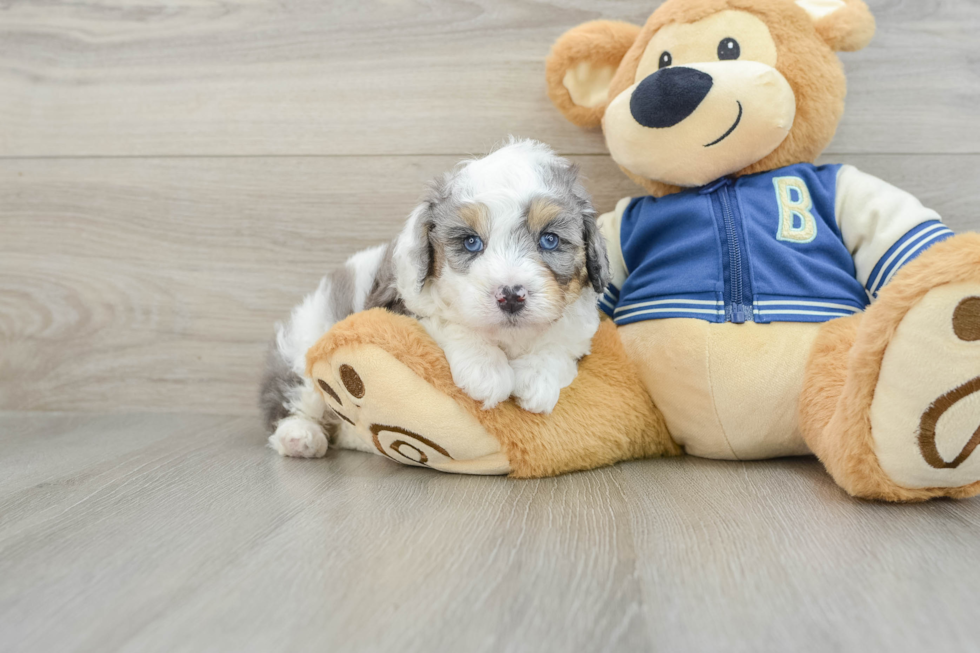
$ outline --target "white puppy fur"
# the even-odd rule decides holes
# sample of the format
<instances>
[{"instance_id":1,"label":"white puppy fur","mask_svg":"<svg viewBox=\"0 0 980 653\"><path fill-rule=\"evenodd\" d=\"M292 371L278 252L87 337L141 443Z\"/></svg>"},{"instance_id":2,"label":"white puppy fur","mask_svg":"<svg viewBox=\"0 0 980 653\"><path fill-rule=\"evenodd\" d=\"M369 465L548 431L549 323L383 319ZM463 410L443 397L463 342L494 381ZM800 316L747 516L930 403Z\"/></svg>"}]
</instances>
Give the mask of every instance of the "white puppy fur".
<instances>
[{"instance_id":1,"label":"white puppy fur","mask_svg":"<svg viewBox=\"0 0 980 653\"><path fill-rule=\"evenodd\" d=\"M542 414L553 411L561 390L575 380L578 360L589 352L592 338L599 324L598 294L609 280L605 248L595 223L595 213L574 167L538 141L513 140L482 159L465 161L436 182L393 243L354 254L342 268L322 280L316 291L294 310L287 326L279 326L262 391L262 401L272 433L269 444L282 455L308 457L324 456L329 441L335 446L368 450L350 426L333 415L305 375L305 352L335 323L354 312L378 306L415 316L446 354L456 385L489 409L513 396L524 409Z\"/></svg>"}]
</instances>

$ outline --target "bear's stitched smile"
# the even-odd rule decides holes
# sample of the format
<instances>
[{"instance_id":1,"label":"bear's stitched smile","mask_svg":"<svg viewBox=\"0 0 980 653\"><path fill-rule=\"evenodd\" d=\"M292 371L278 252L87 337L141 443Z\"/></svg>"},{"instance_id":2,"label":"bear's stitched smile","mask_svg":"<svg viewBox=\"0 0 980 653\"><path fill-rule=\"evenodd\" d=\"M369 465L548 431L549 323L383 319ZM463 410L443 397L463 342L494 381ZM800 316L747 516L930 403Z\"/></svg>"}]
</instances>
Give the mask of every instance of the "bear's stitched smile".
<instances>
[{"instance_id":1,"label":"bear's stitched smile","mask_svg":"<svg viewBox=\"0 0 980 653\"><path fill-rule=\"evenodd\" d=\"M714 141L708 144L704 145L705 148L710 147L717 144L721 142L725 139L736 129L740 122L743 114L743 108L740 102L741 101L737 101L739 112L738 110L738 115L734 123L721 137Z\"/></svg>"}]
</instances>

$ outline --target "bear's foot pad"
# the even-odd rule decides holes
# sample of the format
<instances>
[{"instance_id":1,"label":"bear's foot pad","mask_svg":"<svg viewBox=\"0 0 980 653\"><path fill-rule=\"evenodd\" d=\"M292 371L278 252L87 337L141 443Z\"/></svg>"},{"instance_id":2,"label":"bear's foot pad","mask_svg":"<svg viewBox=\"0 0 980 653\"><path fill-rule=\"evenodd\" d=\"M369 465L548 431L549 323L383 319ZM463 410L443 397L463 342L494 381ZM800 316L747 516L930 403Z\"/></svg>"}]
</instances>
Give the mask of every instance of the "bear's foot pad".
<instances>
[{"instance_id":1,"label":"bear's foot pad","mask_svg":"<svg viewBox=\"0 0 980 653\"><path fill-rule=\"evenodd\" d=\"M455 401L429 384L393 356L376 345L358 344L338 348L328 357L315 361L311 370L314 382L327 404L350 428L370 450L399 463L430 468L445 472L490 475L508 474L512 468L498 440L488 433L478 421Z\"/></svg>"},{"instance_id":2,"label":"bear's foot pad","mask_svg":"<svg viewBox=\"0 0 980 653\"><path fill-rule=\"evenodd\" d=\"M980 443L980 283L960 283L941 286L932 290L910 309L898 327L885 352L870 414L875 450L882 469L897 485L911 489L965 486L980 480L980 453L975 451Z\"/></svg>"}]
</instances>

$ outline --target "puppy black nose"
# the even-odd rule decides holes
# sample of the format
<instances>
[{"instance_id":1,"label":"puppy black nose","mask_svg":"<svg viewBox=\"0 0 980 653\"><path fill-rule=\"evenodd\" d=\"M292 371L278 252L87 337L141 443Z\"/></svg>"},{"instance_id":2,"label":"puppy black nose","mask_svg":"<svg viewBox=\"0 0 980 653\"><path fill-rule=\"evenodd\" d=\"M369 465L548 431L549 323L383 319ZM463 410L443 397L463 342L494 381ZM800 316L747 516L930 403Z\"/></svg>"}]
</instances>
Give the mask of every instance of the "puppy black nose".
<instances>
[{"instance_id":1,"label":"puppy black nose","mask_svg":"<svg viewBox=\"0 0 980 653\"><path fill-rule=\"evenodd\" d=\"M518 285L511 287L509 286L498 288L495 293L495 297L499 308L506 313L511 314L515 314L524 309L527 292L523 286Z\"/></svg>"},{"instance_id":2,"label":"puppy black nose","mask_svg":"<svg viewBox=\"0 0 980 653\"><path fill-rule=\"evenodd\" d=\"M667 128L676 125L692 114L708 94L713 84L712 76L689 67L678 66L664 68L645 78L635 89L630 100L630 110L633 117L640 125L651 128Z\"/></svg>"}]
</instances>

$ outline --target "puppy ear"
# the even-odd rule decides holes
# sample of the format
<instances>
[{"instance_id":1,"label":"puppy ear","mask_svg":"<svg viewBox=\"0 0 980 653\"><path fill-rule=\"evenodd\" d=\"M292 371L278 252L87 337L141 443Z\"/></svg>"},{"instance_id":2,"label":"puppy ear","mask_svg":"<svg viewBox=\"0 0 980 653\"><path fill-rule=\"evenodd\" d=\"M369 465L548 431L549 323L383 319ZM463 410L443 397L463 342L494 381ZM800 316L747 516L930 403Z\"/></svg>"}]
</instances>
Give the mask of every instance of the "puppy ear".
<instances>
[{"instance_id":1,"label":"puppy ear","mask_svg":"<svg viewBox=\"0 0 980 653\"><path fill-rule=\"evenodd\" d=\"M796 0L796 4L805 10L814 22L818 34L834 51L858 51L869 44L875 32L875 20L864 0Z\"/></svg>"},{"instance_id":2,"label":"puppy ear","mask_svg":"<svg viewBox=\"0 0 980 653\"><path fill-rule=\"evenodd\" d=\"M598 226L594 211L585 215L583 235L586 247L586 267L593 289L600 295L604 292L611 280L611 276L605 240Z\"/></svg>"},{"instance_id":3,"label":"puppy ear","mask_svg":"<svg viewBox=\"0 0 980 653\"><path fill-rule=\"evenodd\" d=\"M431 233L434 223L433 203L426 199L412 211L406 224L394 243L393 259L396 275L398 292L404 298L413 298L419 295L426 281L434 272L434 249L431 239Z\"/></svg>"},{"instance_id":4,"label":"puppy ear","mask_svg":"<svg viewBox=\"0 0 980 653\"><path fill-rule=\"evenodd\" d=\"M589 193L582 182L579 166L562 159L560 164L552 168L553 182L563 193L567 193L566 197L583 219L582 234L586 257L586 271L593 289L599 294L603 293L611 279L605 239L598 226L596 212Z\"/></svg>"},{"instance_id":5,"label":"puppy ear","mask_svg":"<svg viewBox=\"0 0 980 653\"><path fill-rule=\"evenodd\" d=\"M594 127L599 125L609 100L608 93L610 84L623 58L635 41L640 31L640 27L624 22L600 20L582 24L564 33L553 46L546 62L546 76L549 96L553 103L569 121L581 127Z\"/></svg>"}]
</instances>

